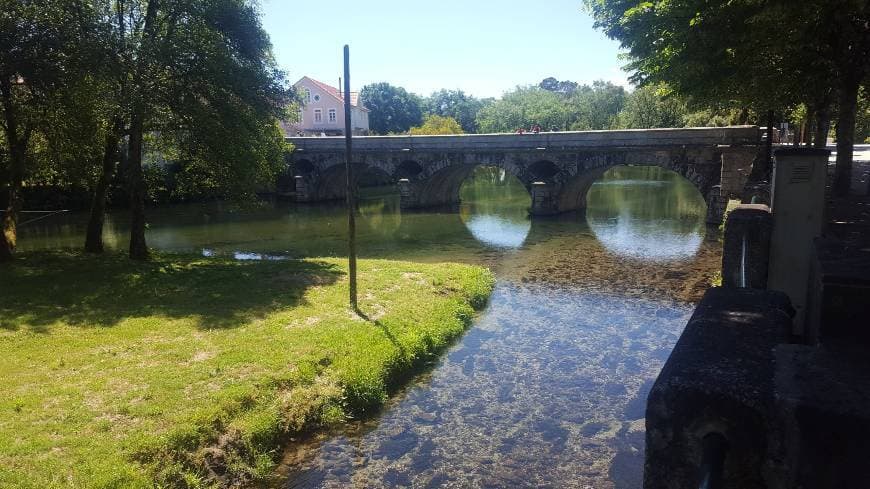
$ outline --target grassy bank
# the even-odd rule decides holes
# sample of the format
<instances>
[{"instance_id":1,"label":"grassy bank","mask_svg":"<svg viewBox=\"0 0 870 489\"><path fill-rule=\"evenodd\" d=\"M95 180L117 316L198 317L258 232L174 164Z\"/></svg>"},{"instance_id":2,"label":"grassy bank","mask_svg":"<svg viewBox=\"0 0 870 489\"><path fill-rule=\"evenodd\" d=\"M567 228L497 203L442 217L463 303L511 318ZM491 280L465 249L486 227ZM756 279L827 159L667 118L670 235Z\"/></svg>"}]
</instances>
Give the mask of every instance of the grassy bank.
<instances>
[{"instance_id":1,"label":"grassy bank","mask_svg":"<svg viewBox=\"0 0 870 489\"><path fill-rule=\"evenodd\" d=\"M381 404L396 382L459 335L491 291L493 279L483 268L452 264L427 265L376 260L360 261L360 307L365 319L346 308L347 284L343 260L250 261L162 255L147 263L135 263L115 254L101 257L33 253L0 267L0 438L0 487L112 487L205 486L260 479L270 473L282 440L292 434L349 419Z\"/></svg>"}]
</instances>

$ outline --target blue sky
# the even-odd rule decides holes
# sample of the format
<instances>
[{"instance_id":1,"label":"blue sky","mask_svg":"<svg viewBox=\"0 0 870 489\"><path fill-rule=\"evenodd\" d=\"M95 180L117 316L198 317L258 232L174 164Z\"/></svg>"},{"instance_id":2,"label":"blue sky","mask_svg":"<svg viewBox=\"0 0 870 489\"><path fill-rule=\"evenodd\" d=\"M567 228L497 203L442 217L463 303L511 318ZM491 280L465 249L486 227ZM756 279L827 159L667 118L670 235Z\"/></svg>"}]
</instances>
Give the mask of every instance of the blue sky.
<instances>
[{"instance_id":1,"label":"blue sky","mask_svg":"<svg viewBox=\"0 0 870 489\"><path fill-rule=\"evenodd\" d=\"M347 43L351 50L351 78L353 91L371 82L386 81L424 96L439 88L460 89L477 96L498 96L518 85L535 84L549 76L583 82L601 79L628 86L619 56L618 44L592 28L592 19L582 10L581 0L531 0L523 2L512 0L432 0L423 2L386 0L348 1L344 0L297 2L282 0L261 0L264 27L271 37L278 62L287 71L292 82L305 75L336 86L342 69L342 46Z\"/></svg>"}]
</instances>

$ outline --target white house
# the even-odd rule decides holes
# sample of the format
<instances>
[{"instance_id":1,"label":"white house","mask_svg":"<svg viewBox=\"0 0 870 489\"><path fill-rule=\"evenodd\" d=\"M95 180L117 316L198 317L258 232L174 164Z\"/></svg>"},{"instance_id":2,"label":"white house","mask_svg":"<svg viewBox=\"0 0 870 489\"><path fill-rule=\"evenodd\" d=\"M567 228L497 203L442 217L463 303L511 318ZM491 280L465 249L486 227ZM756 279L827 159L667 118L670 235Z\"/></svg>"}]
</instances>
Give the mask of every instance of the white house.
<instances>
[{"instance_id":1,"label":"white house","mask_svg":"<svg viewBox=\"0 0 870 489\"><path fill-rule=\"evenodd\" d=\"M326 84L305 76L293 85L302 96L303 106L299 111L296 122L284 121L282 125L286 135L291 136L301 135L306 136L336 136L344 134L344 99L341 90ZM351 110L351 126L353 135L367 135L369 131L369 111L359 103L359 92L350 92Z\"/></svg>"}]
</instances>

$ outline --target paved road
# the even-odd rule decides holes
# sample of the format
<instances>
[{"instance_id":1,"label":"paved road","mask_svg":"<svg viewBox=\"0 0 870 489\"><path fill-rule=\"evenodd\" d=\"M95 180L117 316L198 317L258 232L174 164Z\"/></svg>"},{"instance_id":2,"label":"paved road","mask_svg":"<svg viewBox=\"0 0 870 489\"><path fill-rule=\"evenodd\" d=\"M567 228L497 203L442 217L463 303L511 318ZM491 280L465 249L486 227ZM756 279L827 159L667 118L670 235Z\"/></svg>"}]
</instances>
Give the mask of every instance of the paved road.
<instances>
[{"instance_id":1,"label":"paved road","mask_svg":"<svg viewBox=\"0 0 870 489\"><path fill-rule=\"evenodd\" d=\"M859 161L870 162L870 144L855 144L853 152L853 161ZM836 145L830 145L826 148L832 151L830 158L831 158L831 161L835 161L836 157Z\"/></svg>"}]
</instances>

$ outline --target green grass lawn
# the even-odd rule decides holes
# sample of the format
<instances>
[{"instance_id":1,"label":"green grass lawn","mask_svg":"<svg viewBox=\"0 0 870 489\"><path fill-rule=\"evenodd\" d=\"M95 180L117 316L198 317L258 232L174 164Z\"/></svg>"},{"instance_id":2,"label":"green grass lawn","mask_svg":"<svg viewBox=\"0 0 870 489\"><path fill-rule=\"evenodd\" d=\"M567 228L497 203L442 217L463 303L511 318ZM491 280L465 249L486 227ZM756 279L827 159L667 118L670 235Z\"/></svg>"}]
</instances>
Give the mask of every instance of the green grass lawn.
<instances>
[{"instance_id":1,"label":"green grass lawn","mask_svg":"<svg viewBox=\"0 0 870 489\"><path fill-rule=\"evenodd\" d=\"M257 481L269 476L287 436L357 417L381 404L402 379L442 349L468 326L474 310L483 306L494 282L490 273L482 268L455 264L433 265L365 259L359 262L361 319L347 307L347 280L344 260L245 261L160 254L148 263L136 263L118 255L28 254L0 269L0 487L195 487Z\"/></svg>"}]
</instances>

